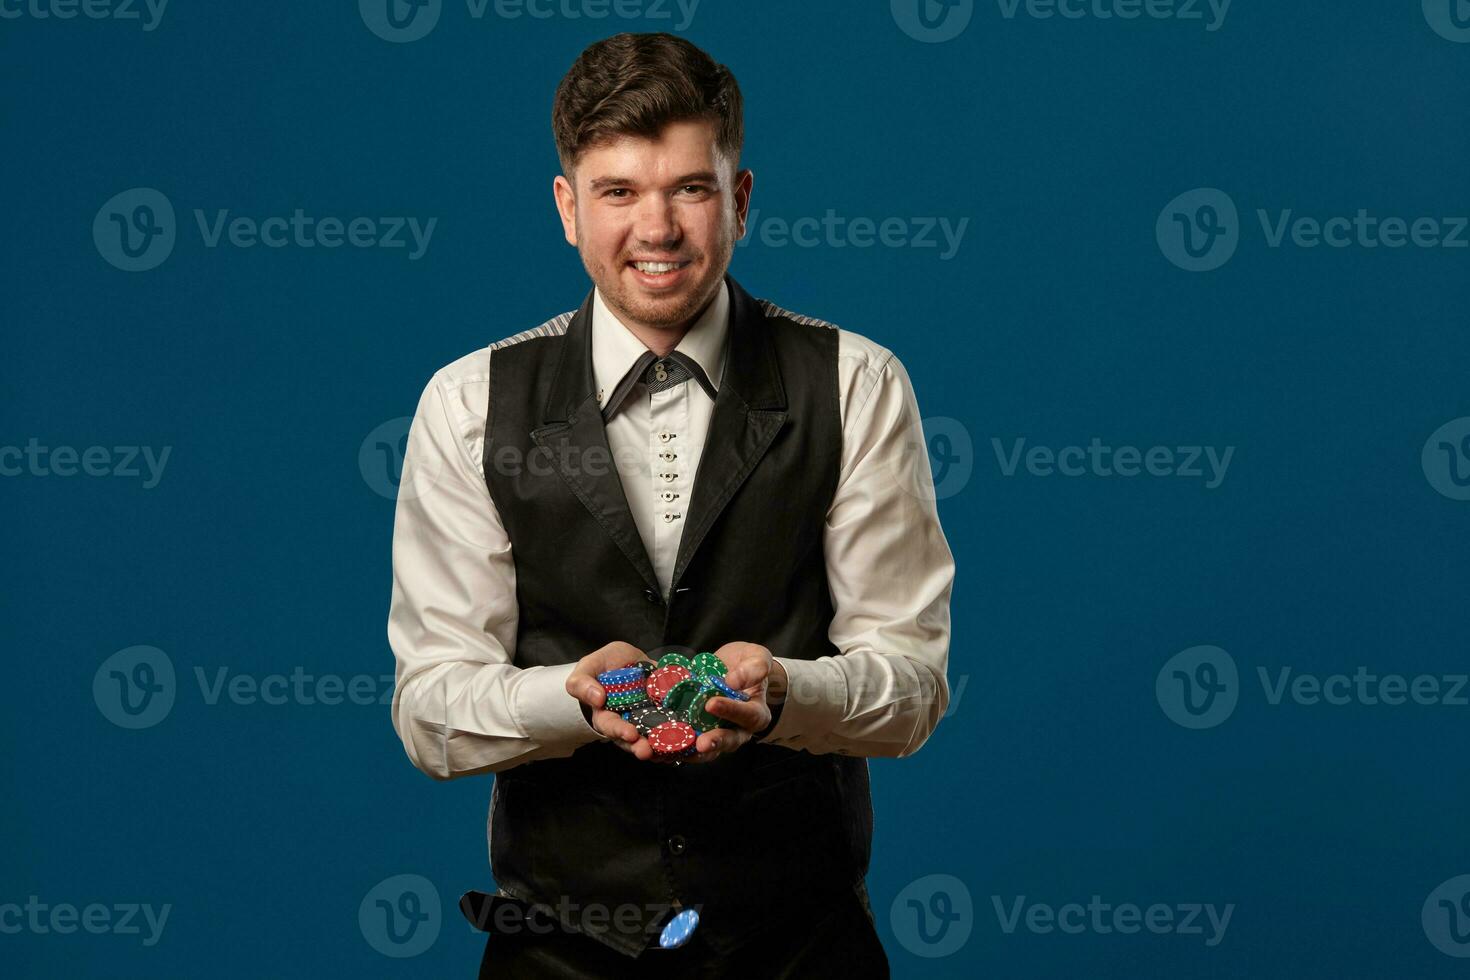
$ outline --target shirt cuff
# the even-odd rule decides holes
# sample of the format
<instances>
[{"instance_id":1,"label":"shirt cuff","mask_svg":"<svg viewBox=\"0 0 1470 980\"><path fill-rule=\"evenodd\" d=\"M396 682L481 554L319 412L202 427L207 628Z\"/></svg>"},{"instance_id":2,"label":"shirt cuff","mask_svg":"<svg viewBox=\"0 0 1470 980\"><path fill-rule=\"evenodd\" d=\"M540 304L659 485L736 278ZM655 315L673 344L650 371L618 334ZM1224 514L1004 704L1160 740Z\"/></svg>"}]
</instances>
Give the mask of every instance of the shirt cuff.
<instances>
[{"instance_id":1,"label":"shirt cuff","mask_svg":"<svg viewBox=\"0 0 1470 980\"><path fill-rule=\"evenodd\" d=\"M589 715L582 711L586 706L566 692L566 682L576 665L530 667L522 670L514 700L514 712L520 727L527 737L538 744L562 746L573 749L587 743L608 739L592 727Z\"/></svg>"},{"instance_id":2,"label":"shirt cuff","mask_svg":"<svg viewBox=\"0 0 1470 980\"><path fill-rule=\"evenodd\" d=\"M847 682L845 673L829 658L814 661L779 658L774 659L782 665L787 674L787 687L779 718L763 740L774 742L793 737L819 740L834 730L845 716L847 703Z\"/></svg>"}]
</instances>

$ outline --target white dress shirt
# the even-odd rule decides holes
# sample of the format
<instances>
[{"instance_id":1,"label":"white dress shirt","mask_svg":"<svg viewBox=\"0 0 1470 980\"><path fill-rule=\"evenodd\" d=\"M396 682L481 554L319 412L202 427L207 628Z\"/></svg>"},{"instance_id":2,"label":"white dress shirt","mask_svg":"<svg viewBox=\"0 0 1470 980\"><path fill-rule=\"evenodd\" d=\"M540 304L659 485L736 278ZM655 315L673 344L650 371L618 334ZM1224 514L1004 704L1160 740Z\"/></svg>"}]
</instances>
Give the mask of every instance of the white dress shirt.
<instances>
[{"instance_id":1,"label":"white dress shirt","mask_svg":"<svg viewBox=\"0 0 1470 980\"><path fill-rule=\"evenodd\" d=\"M491 346L441 367L424 388L412 422L400 479L393 539L393 584L387 634L397 662L393 723L413 764L437 780L566 756L603 736L590 727L564 685L573 665L514 667L518 612L512 547L486 485L482 464ZM894 757L914 753L927 738L948 706L947 668L954 561L937 516L919 409L906 371L892 352L859 334L838 329L839 388L843 439L839 483L827 513L822 543L835 614L827 635L840 654L807 660L771 651L788 674L788 693L779 721L764 741L809 752ZM683 522L714 404L695 379L656 393L638 383L606 425L608 443L641 537L667 598ZM605 407L620 379L646 349L595 294L592 310L592 357L600 405ZM729 297L724 287L675 348L698 362L718 390L727 352ZM837 329L821 321L795 317L813 329Z\"/></svg>"}]
</instances>

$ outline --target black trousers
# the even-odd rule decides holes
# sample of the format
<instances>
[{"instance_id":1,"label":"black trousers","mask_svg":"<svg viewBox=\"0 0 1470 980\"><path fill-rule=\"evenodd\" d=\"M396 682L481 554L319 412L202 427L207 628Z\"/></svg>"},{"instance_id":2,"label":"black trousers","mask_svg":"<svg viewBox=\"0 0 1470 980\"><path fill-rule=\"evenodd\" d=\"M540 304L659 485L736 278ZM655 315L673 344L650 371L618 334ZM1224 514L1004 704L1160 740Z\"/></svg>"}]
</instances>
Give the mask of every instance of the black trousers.
<instances>
[{"instance_id":1,"label":"black trousers","mask_svg":"<svg viewBox=\"0 0 1470 980\"><path fill-rule=\"evenodd\" d=\"M775 897L770 918L745 944L731 954L719 956L703 941L699 928L684 946L671 950L651 948L633 959L585 936L561 931L539 934L523 929L488 936L478 975L481 980L588 980L698 980L726 978L773 980L889 980L889 964L876 929L864 888L848 894L817 909L785 906Z\"/></svg>"}]
</instances>

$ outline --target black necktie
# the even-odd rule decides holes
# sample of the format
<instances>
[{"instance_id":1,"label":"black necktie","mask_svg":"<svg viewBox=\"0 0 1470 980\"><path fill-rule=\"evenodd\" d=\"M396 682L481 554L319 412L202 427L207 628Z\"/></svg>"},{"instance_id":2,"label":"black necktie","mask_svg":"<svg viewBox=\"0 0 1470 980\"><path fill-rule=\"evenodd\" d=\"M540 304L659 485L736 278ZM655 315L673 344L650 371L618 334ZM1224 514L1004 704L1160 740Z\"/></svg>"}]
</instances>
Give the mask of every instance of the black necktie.
<instances>
[{"instance_id":1,"label":"black necktie","mask_svg":"<svg viewBox=\"0 0 1470 980\"><path fill-rule=\"evenodd\" d=\"M703 370L695 360L682 352L673 350L666 358L660 359L653 351L645 351L637 360L619 382L602 413L605 421L611 419L636 384L642 382L650 392L658 392L682 383L694 377L713 401L717 397L717 391Z\"/></svg>"}]
</instances>

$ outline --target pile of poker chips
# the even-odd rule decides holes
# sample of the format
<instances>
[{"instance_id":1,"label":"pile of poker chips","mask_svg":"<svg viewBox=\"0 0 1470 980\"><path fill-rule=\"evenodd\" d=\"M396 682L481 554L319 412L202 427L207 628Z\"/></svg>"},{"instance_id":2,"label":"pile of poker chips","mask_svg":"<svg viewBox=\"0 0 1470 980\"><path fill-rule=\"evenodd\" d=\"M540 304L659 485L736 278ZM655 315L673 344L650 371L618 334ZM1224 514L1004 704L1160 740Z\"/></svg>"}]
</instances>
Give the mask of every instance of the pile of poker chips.
<instances>
[{"instance_id":1,"label":"pile of poker chips","mask_svg":"<svg viewBox=\"0 0 1470 980\"><path fill-rule=\"evenodd\" d=\"M655 662L641 661L599 674L597 679L607 693L606 708L618 712L648 739L656 754L677 758L696 754L695 742L699 734L718 727L733 728L733 724L709 713L705 707L711 698L721 696L748 702L749 696L725 684L726 665L713 653L701 652L691 659L672 651Z\"/></svg>"}]
</instances>

